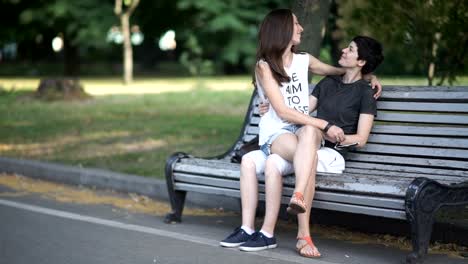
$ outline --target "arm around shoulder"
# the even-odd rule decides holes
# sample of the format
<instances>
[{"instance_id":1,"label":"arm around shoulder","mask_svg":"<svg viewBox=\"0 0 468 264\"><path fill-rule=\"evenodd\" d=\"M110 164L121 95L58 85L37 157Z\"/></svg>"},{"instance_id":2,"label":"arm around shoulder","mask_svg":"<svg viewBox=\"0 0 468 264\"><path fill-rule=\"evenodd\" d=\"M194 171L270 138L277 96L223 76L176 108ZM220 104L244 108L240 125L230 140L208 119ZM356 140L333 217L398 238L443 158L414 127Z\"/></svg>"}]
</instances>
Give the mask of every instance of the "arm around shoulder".
<instances>
[{"instance_id":1,"label":"arm around shoulder","mask_svg":"<svg viewBox=\"0 0 468 264\"><path fill-rule=\"evenodd\" d=\"M312 73L324 76L327 75L341 75L345 73L345 70L342 68L335 67L322 62L320 60L309 54L308 53L309 59L309 69Z\"/></svg>"}]
</instances>

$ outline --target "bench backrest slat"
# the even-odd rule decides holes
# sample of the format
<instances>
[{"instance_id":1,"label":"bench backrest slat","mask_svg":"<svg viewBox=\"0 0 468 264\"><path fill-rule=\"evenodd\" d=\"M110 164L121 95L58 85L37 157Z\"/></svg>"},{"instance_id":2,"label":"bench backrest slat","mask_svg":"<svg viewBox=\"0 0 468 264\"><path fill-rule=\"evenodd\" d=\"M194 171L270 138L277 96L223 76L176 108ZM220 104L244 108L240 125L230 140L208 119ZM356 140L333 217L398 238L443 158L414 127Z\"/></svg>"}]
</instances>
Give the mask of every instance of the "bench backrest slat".
<instances>
[{"instance_id":1,"label":"bench backrest slat","mask_svg":"<svg viewBox=\"0 0 468 264\"><path fill-rule=\"evenodd\" d=\"M468 138L465 138L429 137L398 135L391 135L373 134L369 137L368 142L371 143L398 144L420 146L441 147L460 148L468 149Z\"/></svg>"},{"instance_id":2,"label":"bench backrest slat","mask_svg":"<svg viewBox=\"0 0 468 264\"><path fill-rule=\"evenodd\" d=\"M401 125L388 125L374 124L372 131L372 133L377 135L382 134L411 135L422 136L449 137L455 137L464 136L468 135L468 127L465 128L461 127L434 126L432 127L421 126ZM259 133L259 129L257 125L251 125L246 130L247 134L255 135Z\"/></svg>"},{"instance_id":3,"label":"bench backrest slat","mask_svg":"<svg viewBox=\"0 0 468 264\"><path fill-rule=\"evenodd\" d=\"M468 127L459 127L437 126L435 125L430 127L426 126L412 126L411 124L405 125L394 125L374 124L372 131L373 134L380 134L378 133L390 134L413 135L426 136L455 137L462 137L468 135Z\"/></svg>"},{"instance_id":4,"label":"bench backrest slat","mask_svg":"<svg viewBox=\"0 0 468 264\"><path fill-rule=\"evenodd\" d=\"M414 101L418 100L435 101L442 100L450 102L451 101L458 101L467 99L467 86L453 86L449 87L445 86L432 86L428 87L420 86L384 86L383 93L380 99L399 100L403 101L405 100Z\"/></svg>"},{"instance_id":5,"label":"bench backrest slat","mask_svg":"<svg viewBox=\"0 0 468 264\"><path fill-rule=\"evenodd\" d=\"M369 154L377 153L395 155L405 158L402 156L408 156L433 157L453 159L468 159L468 150L455 149L439 148L433 148L417 147L409 146L393 145L375 144L369 143L364 147L356 150L357 153L371 153Z\"/></svg>"},{"instance_id":6,"label":"bench backrest slat","mask_svg":"<svg viewBox=\"0 0 468 264\"><path fill-rule=\"evenodd\" d=\"M370 163L390 164L399 165L416 166L430 168L444 168L456 170L463 170L465 173L468 169L468 162L464 161L454 160L438 159L434 159L411 157L391 156L377 155L373 154L353 153L349 153L347 157L349 161L360 161Z\"/></svg>"},{"instance_id":7,"label":"bench backrest slat","mask_svg":"<svg viewBox=\"0 0 468 264\"><path fill-rule=\"evenodd\" d=\"M453 112L457 112L468 113L468 104L458 103L439 103L437 104L425 102L405 102L403 105L401 102L385 101L378 101L377 103L378 109L382 110L403 111L427 111L432 112L432 111L452 113Z\"/></svg>"},{"instance_id":8,"label":"bench backrest slat","mask_svg":"<svg viewBox=\"0 0 468 264\"><path fill-rule=\"evenodd\" d=\"M464 177L467 172L466 171L443 169L432 168L422 167L417 167L413 166L411 167L407 166L403 166L392 164L391 165L378 163L374 163L355 161L346 161L346 170L351 169L365 169L369 170L396 171L411 173L426 174L437 175L441 175L441 177L447 177L447 174L454 178Z\"/></svg>"},{"instance_id":9,"label":"bench backrest slat","mask_svg":"<svg viewBox=\"0 0 468 264\"><path fill-rule=\"evenodd\" d=\"M416 123L437 124L468 125L468 115L466 116L450 114L435 114L431 113L425 114L403 113L393 113L380 111L374 121L383 121L409 123Z\"/></svg>"},{"instance_id":10,"label":"bench backrest slat","mask_svg":"<svg viewBox=\"0 0 468 264\"><path fill-rule=\"evenodd\" d=\"M401 172L390 170L385 171L379 170L375 170L373 171L368 169L364 170L360 168L347 168L346 171L347 175L353 174L368 177L374 177L378 183L378 177L382 180L385 179L386 181L391 180L413 180L415 173ZM455 177L447 175L439 175L418 173L418 176L424 176L431 179L436 180L440 182L460 182L460 179L465 179L462 177Z\"/></svg>"}]
</instances>

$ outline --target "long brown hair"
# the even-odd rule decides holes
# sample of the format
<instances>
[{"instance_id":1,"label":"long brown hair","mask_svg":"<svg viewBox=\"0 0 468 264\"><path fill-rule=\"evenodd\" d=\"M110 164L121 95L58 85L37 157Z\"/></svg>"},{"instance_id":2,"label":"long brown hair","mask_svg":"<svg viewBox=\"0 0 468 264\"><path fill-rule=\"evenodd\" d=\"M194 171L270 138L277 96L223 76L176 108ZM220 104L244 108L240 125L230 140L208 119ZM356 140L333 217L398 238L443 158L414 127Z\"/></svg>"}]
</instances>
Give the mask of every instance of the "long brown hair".
<instances>
[{"instance_id":1,"label":"long brown hair","mask_svg":"<svg viewBox=\"0 0 468 264\"><path fill-rule=\"evenodd\" d=\"M292 38L294 25L293 14L290 9L276 9L267 14L260 26L258 37L258 44L256 57L256 61L265 60L270 66L274 78L279 86L283 82L289 82L290 78L285 71L282 59L283 54L287 48ZM296 52L294 45L291 51ZM254 75L254 84L255 82L255 73Z\"/></svg>"}]
</instances>

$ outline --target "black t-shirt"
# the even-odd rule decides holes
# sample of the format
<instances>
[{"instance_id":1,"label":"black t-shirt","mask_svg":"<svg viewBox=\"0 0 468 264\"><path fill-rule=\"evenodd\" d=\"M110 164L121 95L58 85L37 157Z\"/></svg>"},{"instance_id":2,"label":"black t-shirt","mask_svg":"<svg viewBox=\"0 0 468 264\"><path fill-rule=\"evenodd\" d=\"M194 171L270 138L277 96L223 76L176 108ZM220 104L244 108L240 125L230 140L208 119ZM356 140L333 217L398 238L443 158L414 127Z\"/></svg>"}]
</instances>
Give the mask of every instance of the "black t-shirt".
<instances>
[{"instance_id":1,"label":"black t-shirt","mask_svg":"<svg viewBox=\"0 0 468 264\"><path fill-rule=\"evenodd\" d=\"M327 76L320 81L313 90L312 95L318 99L317 106L317 118L325 120L343 129L345 134L356 134L360 113L376 115L377 114L376 101L373 96L374 95L374 91L366 81L362 79L355 82L347 84L342 82L341 76Z\"/></svg>"}]
</instances>

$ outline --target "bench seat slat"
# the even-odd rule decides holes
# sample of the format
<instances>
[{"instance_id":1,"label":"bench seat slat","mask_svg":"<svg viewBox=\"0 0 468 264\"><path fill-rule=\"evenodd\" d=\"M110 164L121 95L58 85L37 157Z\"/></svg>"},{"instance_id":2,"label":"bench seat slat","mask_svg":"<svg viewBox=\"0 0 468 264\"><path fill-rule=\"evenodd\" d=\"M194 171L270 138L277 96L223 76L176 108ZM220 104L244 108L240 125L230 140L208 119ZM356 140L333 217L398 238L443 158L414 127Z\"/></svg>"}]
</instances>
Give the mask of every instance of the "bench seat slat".
<instances>
[{"instance_id":1,"label":"bench seat slat","mask_svg":"<svg viewBox=\"0 0 468 264\"><path fill-rule=\"evenodd\" d=\"M350 177L348 173L348 177L343 177L339 178L335 176L330 178L323 175L318 175L316 185L318 190L330 190L342 192L347 192L352 191L357 193L366 194L380 193L388 196L389 197L404 197L404 192L411 181L411 179L397 179L387 178L384 185L373 186L378 182L380 183L381 179L379 180L375 177L370 176L366 178L362 177ZM212 175L203 175L177 172L174 175L178 182L183 179L188 179L189 175L195 179L200 180L208 181L212 184L224 184L229 185L229 188L239 188L238 186L239 177L227 177L217 178ZM285 177L283 181L283 186L294 187L294 177ZM260 183L264 182L263 177L261 177ZM226 182L232 182L229 184Z\"/></svg>"},{"instance_id":2,"label":"bench seat slat","mask_svg":"<svg viewBox=\"0 0 468 264\"><path fill-rule=\"evenodd\" d=\"M223 160L217 159L206 159L195 157L189 157L191 158L186 158L180 159L180 160L176 165L176 169L179 165L184 164L192 165L207 166L213 168L217 168L231 170L239 170L241 165L237 163L225 162Z\"/></svg>"},{"instance_id":3,"label":"bench seat slat","mask_svg":"<svg viewBox=\"0 0 468 264\"><path fill-rule=\"evenodd\" d=\"M378 216L391 218L402 219L406 219L406 215L404 211L400 210L384 208L372 207L349 204L330 202L317 200L313 202L313 207L316 208L331 210L336 210L346 212L355 213ZM185 183L177 183L174 187L176 190L191 191L220 195L224 195L232 197L240 197L240 191L237 189L226 189L217 187L209 186L205 186L193 184ZM282 197L282 203L287 203L290 199L286 197ZM265 200L264 194L259 194L259 199Z\"/></svg>"},{"instance_id":4,"label":"bench seat slat","mask_svg":"<svg viewBox=\"0 0 468 264\"><path fill-rule=\"evenodd\" d=\"M416 173L412 172L408 172L389 170L370 169L358 168L354 168L347 165L344 173L347 174L363 175L367 175L375 177L388 178L397 179L402 178L411 179L415 178ZM423 177L426 177L430 179L437 180L437 181L449 184L462 182L468 180L468 176L449 176L449 174L436 175L432 174L424 174L420 172L416 175Z\"/></svg>"},{"instance_id":5,"label":"bench seat slat","mask_svg":"<svg viewBox=\"0 0 468 264\"><path fill-rule=\"evenodd\" d=\"M218 187L222 187L230 189L239 189L240 187L240 183L238 178L217 178L209 176L203 175L195 175L187 173L176 173L175 172L174 177L178 183L189 183L201 185L211 186Z\"/></svg>"},{"instance_id":6,"label":"bench seat slat","mask_svg":"<svg viewBox=\"0 0 468 264\"><path fill-rule=\"evenodd\" d=\"M377 164L373 166L368 165L368 169L354 166L351 160L344 174L334 174L318 173L317 180L318 186L322 182L340 182L340 184L347 182L367 181L372 182L380 179L396 181L399 180L407 181L415 177L416 172L421 173L421 168L416 168L412 171L402 171L400 167L395 169L393 165ZM240 165L220 160L207 160L192 158L194 159L182 159L180 163L176 164L174 171L177 173L185 173L201 175L209 175L213 177L235 179L239 179L240 175ZM468 180L468 175L463 173L463 171L457 171L459 176L453 175L451 170L438 170L442 174L428 173L424 174L425 177L449 184L462 182ZM288 184L289 179L294 177L286 177L284 181ZM371 164L367 162L366 164Z\"/></svg>"},{"instance_id":7,"label":"bench seat slat","mask_svg":"<svg viewBox=\"0 0 468 264\"><path fill-rule=\"evenodd\" d=\"M404 210L403 200L394 198L382 197L342 193L333 193L318 189L315 195L315 200L329 201L345 203L350 203L364 205L373 205L386 208ZM178 173L176 176L178 182L197 184L218 187L223 187L232 189L236 189L240 188L239 181L232 179L215 179L211 177L201 176L194 176L194 175ZM285 187L283 191L283 196L290 198L293 192L293 187ZM259 189L259 193L265 193L265 185L261 182L258 187Z\"/></svg>"},{"instance_id":8,"label":"bench seat slat","mask_svg":"<svg viewBox=\"0 0 468 264\"><path fill-rule=\"evenodd\" d=\"M337 211L346 212L351 213L362 214L381 217L406 220L406 213L405 211L386 209L385 207L384 209L376 207L371 207L354 205L339 203L329 202L315 201L313 207L316 208Z\"/></svg>"},{"instance_id":9,"label":"bench seat slat","mask_svg":"<svg viewBox=\"0 0 468 264\"><path fill-rule=\"evenodd\" d=\"M341 175L331 174L319 174L317 177L317 188L330 189L342 191L348 191L352 190L363 193L378 192L394 196L403 196L407 186L410 182L412 178L400 178L396 179L391 177L386 177L370 175L364 175L350 173L340 174ZM238 180L240 176L240 172L239 169L235 170L223 169L219 165L211 167L206 163L203 165L190 165L186 164L182 165L177 165L174 170L175 174L185 173L195 175L205 175L220 178L234 179ZM294 177L286 177L283 184L287 185L294 186ZM380 182L383 180L387 185L378 186L375 182Z\"/></svg>"},{"instance_id":10,"label":"bench seat slat","mask_svg":"<svg viewBox=\"0 0 468 264\"><path fill-rule=\"evenodd\" d=\"M316 187L318 189L347 192L353 192L363 194L374 194L378 193L381 195L385 196L403 197L412 179L393 179L389 177L382 179L382 177L373 177L369 176L365 178L361 175L352 175L352 173L345 173L341 175L334 175L332 179L327 179L321 174L317 174ZM289 185L294 187L294 183L290 182ZM340 177L340 180L336 180Z\"/></svg>"},{"instance_id":11,"label":"bench seat slat","mask_svg":"<svg viewBox=\"0 0 468 264\"><path fill-rule=\"evenodd\" d=\"M237 169L230 169L230 163L225 162L226 168L222 168L218 166L212 166L213 164L206 163L204 164L176 164L176 167L174 168L174 172L193 172L202 175L210 175L218 177L228 177L239 178L240 172L240 168L238 164L232 164L237 165Z\"/></svg>"},{"instance_id":12,"label":"bench seat slat","mask_svg":"<svg viewBox=\"0 0 468 264\"><path fill-rule=\"evenodd\" d=\"M333 192L318 188L316 191L314 198L314 204L316 200L317 201L324 201L344 203L371 206L375 206L385 208L400 210L405 210L404 206L404 202L402 197L400 198L365 195L360 194L356 194ZM283 196L286 199L285 203L288 203L291 196L292 196L294 189L293 187L285 187L283 191ZM264 184L259 184L259 189L263 194L265 191Z\"/></svg>"}]
</instances>

